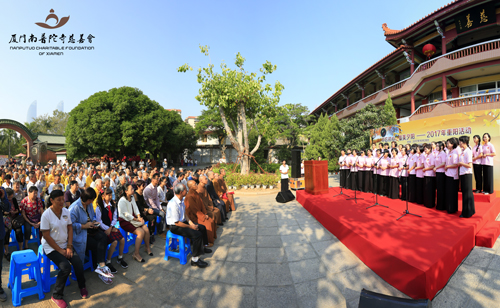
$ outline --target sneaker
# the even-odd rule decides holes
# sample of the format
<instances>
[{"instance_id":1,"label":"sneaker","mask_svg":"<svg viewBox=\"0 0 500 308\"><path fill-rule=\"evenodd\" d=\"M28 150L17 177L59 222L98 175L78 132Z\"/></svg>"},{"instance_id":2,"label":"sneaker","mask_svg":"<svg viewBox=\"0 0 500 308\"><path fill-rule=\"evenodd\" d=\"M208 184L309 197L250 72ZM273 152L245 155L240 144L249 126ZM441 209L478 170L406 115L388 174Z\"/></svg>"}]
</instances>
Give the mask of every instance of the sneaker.
<instances>
[{"instance_id":1,"label":"sneaker","mask_svg":"<svg viewBox=\"0 0 500 308\"><path fill-rule=\"evenodd\" d=\"M105 276L107 278L114 278L114 275L112 274L107 266L103 266L105 267L97 267L95 270L96 273L100 275Z\"/></svg>"},{"instance_id":2,"label":"sneaker","mask_svg":"<svg viewBox=\"0 0 500 308\"><path fill-rule=\"evenodd\" d=\"M112 279L110 278L108 278L102 275L99 275L99 277L104 283L108 285L113 283Z\"/></svg>"},{"instance_id":3,"label":"sneaker","mask_svg":"<svg viewBox=\"0 0 500 308\"><path fill-rule=\"evenodd\" d=\"M117 263L121 265L122 268L128 268L128 264L125 262L123 258L118 258L117 261Z\"/></svg>"},{"instance_id":4,"label":"sneaker","mask_svg":"<svg viewBox=\"0 0 500 308\"><path fill-rule=\"evenodd\" d=\"M112 274L118 273L117 272L117 270L112 266L111 262L109 263L106 264L106 265L109 269Z\"/></svg>"},{"instance_id":5,"label":"sneaker","mask_svg":"<svg viewBox=\"0 0 500 308\"><path fill-rule=\"evenodd\" d=\"M5 302L7 300L7 296L3 289L4 288L0 288L0 301Z\"/></svg>"},{"instance_id":6,"label":"sneaker","mask_svg":"<svg viewBox=\"0 0 500 308\"><path fill-rule=\"evenodd\" d=\"M65 308L67 307L67 303L62 299L56 299L53 297L50 299L60 308Z\"/></svg>"},{"instance_id":7,"label":"sneaker","mask_svg":"<svg viewBox=\"0 0 500 308\"><path fill-rule=\"evenodd\" d=\"M488 192L484 192L484 195L489 195L489 193Z\"/></svg>"},{"instance_id":8,"label":"sneaker","mask_svg":"<svg viewBox=\"0 0 500 308\"><path fill-rule=\"evenodd\" d=\"M88 297L88 292L86 288L81 288L83 289L80 289L81 298L83 299L87 299Z\"/></svg>"}]
</instances>

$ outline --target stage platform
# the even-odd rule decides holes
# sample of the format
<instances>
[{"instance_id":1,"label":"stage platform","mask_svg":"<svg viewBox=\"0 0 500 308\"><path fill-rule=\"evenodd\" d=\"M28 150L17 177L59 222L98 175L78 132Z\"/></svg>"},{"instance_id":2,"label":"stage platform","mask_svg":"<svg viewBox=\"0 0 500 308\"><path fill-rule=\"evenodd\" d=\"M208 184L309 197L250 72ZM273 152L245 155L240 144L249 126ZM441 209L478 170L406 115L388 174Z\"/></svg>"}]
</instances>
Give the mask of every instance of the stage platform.
<instances>
[{"instance_id":1,"label":"stage platform","mask_svg":"<svg viewBox=\"0 0 500 308\"><path fill-rule=\"evenodd\" d=\"M478 194L475 199L476 214L469 219L459 218L461 211L461 201L459 201L459 212L452 214L409 202L409 212L422 216L422 218L408 215L397 221L405 209L406 203L400 200L395 200L379 196L378 202L390 208L377 206L367 209L365 208L375 203L375 195L367 193L357 193L357 197L364 198L356 203L352 200L347 201L344 195L332 197L340 192L340 188L330 188L328 194L312 195L302 191L296 191L297 201L315 217L318 221L341 241L369 267L391 285L414 299L433 299L437 292L445 286L450 277L476 244L476 235L486 224L494 222L500 211L500 198L496 197L497 193L486 195ZM344 193L354 198L354 191L344 189ZM490 235L496 232L485 232Z\"/></svg>"}]
</instances>

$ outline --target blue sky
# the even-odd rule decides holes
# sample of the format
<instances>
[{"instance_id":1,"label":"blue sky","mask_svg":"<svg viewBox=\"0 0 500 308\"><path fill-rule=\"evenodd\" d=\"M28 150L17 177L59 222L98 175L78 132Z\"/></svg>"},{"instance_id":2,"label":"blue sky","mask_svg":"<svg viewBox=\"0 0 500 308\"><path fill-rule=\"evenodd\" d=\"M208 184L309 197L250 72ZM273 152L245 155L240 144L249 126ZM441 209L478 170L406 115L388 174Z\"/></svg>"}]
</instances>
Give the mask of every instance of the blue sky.
<instances>
[{"instance_id":1,"label":"blue sky","mask_svg":"<svg viewBox=\"0 0 500 308\"><path fill-rule=\"evenodd\" d=\"M176 68L186 62L195 67L206 66L209 60L199 52L199 45L209 45L212 63L217 67L223 60L233 68L235 55L238 51L247 59L245 69L256 72L267 59L279 68L268 79L271 83L278 79L285 87L280 103L301 103L311 110L364 70L393 50L385 40L381 26L385 21L391 29L405 28L448 2L441 0L422 0L410 7L397 0L374 1L116 1L79 1L18 0L0 2L0 10L3 14L0 30L0 95L1 117L25 122L28 107L36 99L38 103L38 115L51 113L60 101L64 101L65 111L69 111L93 93L123 86L136 87L166 108L182 109L182 118L199 115L203 108L195 98L199 88L194 71L186 74L177 73ZM65 51L63 56L40 56L37 50L11 50L9 42L13 33L39 36L43 33L68 35L91 34L95 37L94 42L74 45L94 46L95 50ZM44 22L51 8L58 17L70 16L69 23L55 30L39 28L34 22ZM16 46L49 46L48 44L35 43ZM66 46L58 42L50 46ZM53 25L55 20L48 20L48 24Z\"/></svg>"}]
</instances>

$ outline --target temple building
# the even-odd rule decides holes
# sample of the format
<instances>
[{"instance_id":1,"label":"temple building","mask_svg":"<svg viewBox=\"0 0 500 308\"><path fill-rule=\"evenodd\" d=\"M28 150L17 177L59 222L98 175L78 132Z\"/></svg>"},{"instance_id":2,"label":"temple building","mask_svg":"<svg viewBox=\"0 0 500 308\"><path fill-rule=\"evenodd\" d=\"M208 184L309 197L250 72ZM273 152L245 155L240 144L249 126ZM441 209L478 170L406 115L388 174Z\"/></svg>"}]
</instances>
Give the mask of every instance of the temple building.
<instances>
[{"instance_id":1,"label":"temple building","mask_svg":"<svg viewBox=\"0 0 500 308\"><path fill-rule=\"evenodd\" d=\"M360 74L319 105L311 114L318 116L322 114L335 115L340 119L349 117L368 104L382 105L390 94L394 105L399 123L414 120L462 112L500 108L500 1L484 1L456 0L430 14L402 30L394 30L384 23L382 27L386 41L393 46L394 50Z\"/></svg>"}]
</instances>

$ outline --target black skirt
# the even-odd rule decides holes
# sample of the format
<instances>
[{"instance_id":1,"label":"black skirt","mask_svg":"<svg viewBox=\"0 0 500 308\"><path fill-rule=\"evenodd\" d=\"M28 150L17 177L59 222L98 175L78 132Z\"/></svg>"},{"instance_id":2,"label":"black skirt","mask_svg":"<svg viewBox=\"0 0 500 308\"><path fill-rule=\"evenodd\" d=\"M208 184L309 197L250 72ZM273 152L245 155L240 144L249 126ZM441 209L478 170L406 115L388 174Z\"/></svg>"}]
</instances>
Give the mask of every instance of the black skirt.
<instances>
[{"instance_id":1,"label":"black skirt","mask_svg":"<svg viewBox=\"0 0 500 308\"><path fill-rule=\"evenodd\" d=\"M403 175L400 179L401 187L401 200L405 201L406 200L407 192L408 187L407 184L408 177L403 177Z\"/></svg>"},{"instance_id":2,"label":"black skirt","mask_svg":"<svg viewBox=\"0 0 500 308\"><path fill-rule=\"evenodd\" d=\"M475 213L475 208L474 197L472 189L472 174L465 174L460 176L461 185L462 191L462 216L466 218L468 218L474 215Z\"/></svg>"},{"instance_id":3,"label":"black skirt","mask_svg":"<svg viewBox=\"0 0 500 308\"><path fill-rule=\"evenodd\" d=\"M482 165L483 177L483 192L491 194L494 192L493 173L493 166L486 165Z\"/></svg>"},{"instance_id":4,"label":"black skirt","mask_svg":"<svg viewBox=\"0 0 500 308\"><path fill-rule=\"evenodd\" d=\"M378 174L374 173L373 175L372 173L372 192L376 194L379 194L378 188L379 184L378 186L379 177Z\"/></svg>"},{"instance_id":5,"label":"black skirt","mask_svg":"<svg viewBox=\"0 0 500 308\"><path fill-rule=\"evenodd\" d=\"M365 192L364 184L364 180L366 172L366 171L362 170L364 171L358 171L358 190L364 192Z\"/></svg>"},{"instance_id":6,"label":"black skirt","mask_svg":"<svg viewBox=\"0 0 500 308\"><path fill-rule=\"evenodd\" d=\"M357 180L358 182L358 172L352 172L351 175L351 189L353 190L357 190L359 191L358 185Z\"/></svg>"},{"instance_id":7,"label":"black skirt","mask_svg":"<svg viewBox=\"0 0 500 308\"><path fill-rule=\"evenodd\" d=\"M421 178L417 177L416 180L416 203L419 204L424 204L424 195L423 197L424 191L424 178Z\"/></svg>"},{"instance_id":8,"label":"black skirt","mask_svg":"<svg viewBox=\"0 0 500 308\"><path fill-rule=\"evenodd\" d=\"M388 190L387 190L389 182L389 178L388 176L380 175L378 177L378 191L379 195L383 196L387 196Z\"/></svg>"},{"instance_id":9,"label":"black skirt","mask_svg":"<svg viewBox=\"0 0 500 308\"><path fill-rule=\"evenodd\" d=\"M445 199L446 209L448 213L452 214L458 211L458 186L459 181L454 179L455 178L446 176L445 187Z\"/></svg>"},{"instance_id":10,"label":"black skirt","mask_svg":"<svg viewBox=\"0 0 500 308\"><path fill-rule=\"evenodd\" d=\"M473 169L474 177L476 184L476 190L482 191L483 187L483 182L482 165L480 164L473 164Z\"/></svg>"},{"instance_id":11,"label":"black skirt","mask_svg":"<svg viewBox=\"0 0 500 308\"><path fill-rule=\"evenodd\" d=\"M446 176L444 172L437 172L436 175L436 184L437 196L436 209L439 210L446 210L445 197L446 196L445 192L445 186Z\"/></svg>"},{"instance_id":12,"label":"black skirt","mask_svg":"<svg viewBox=\"0 0 500 308\"><path fill-rule=\"evenodd\" d=\"M436 191L436 177L428 176L424 176L424 206L428 208L432 208L435 207Z\"/></svg>"},{"instance_id":13,"label":"black skirt","mask_svg":"<svg viewBox=\"0 0 500 308\"><path fill-rule=\"evenodd\" d=\"M365 171L364 182L364 186L365 192L372 192L373 186L373 173L370 171Z\"/></svg>"},{"instance_id":14,"label":"black skirt","mask_svg":"<svg viewBox=\"0 0 500 308\"><path fill-rule=\"evenodd\" d=\"M351 189L352 178L352 174L349 169L346 169L346 175L345 188L347 189Z\"/></svg>"},{"instance_id":15,"label":"black skirt","mask_svg":"<svg viewBox=\"0 0 500 308\"><path fill-rule=\"evenodd\" d=\"M416 175L414 174L410 174L408 178L408 201L411 202L416 202L416 188L417 184L416 183Z\"/></svg>"},{"instance_id":16,"label":"black skirt","mask_svg":"<svg viewBox=\"0 0 500 308\"><path fill-rule=\"evenodd\" d=\"M398 199L399 197L399 178L397 177L390 177L389 180L389 188L388 197L392 199Z\"/></svg>"}]
</instances>

